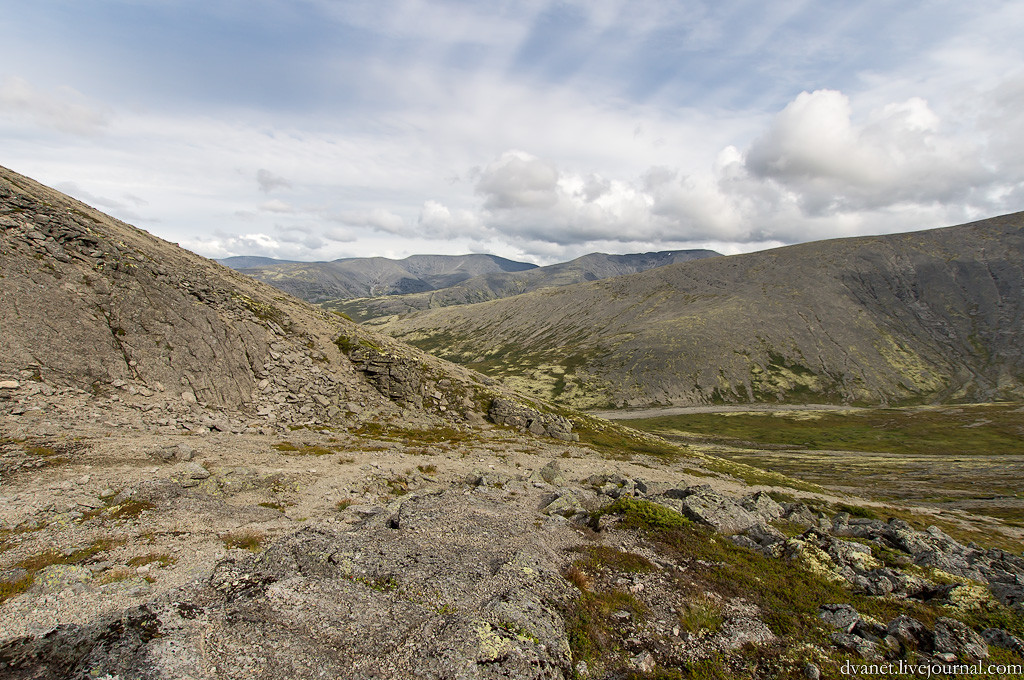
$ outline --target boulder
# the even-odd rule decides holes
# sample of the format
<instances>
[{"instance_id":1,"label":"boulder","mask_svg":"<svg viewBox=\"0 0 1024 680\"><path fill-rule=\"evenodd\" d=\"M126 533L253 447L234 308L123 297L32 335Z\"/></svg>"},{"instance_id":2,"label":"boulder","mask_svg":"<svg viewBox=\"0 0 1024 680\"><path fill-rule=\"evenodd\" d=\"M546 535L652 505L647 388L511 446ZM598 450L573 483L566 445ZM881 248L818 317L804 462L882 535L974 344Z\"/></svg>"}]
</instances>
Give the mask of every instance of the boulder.
<instances>
[{"instance_id":1,"label":"boulder","mask_svg":"<svg viewBox=\"0 0 1024 680\"><path fill-rule=\"evenodd\" d=\"M745 509L733 500L706 487L698 487L694 492L687 495L680 501L680 512L691 520L710 527L723 534L733 534L741 532L759 523L759 517Z\"/></svg>"},{"instance_id":2,"label":"boulder","mask_svg":"<svg viewBox=\"0 0 1024 680\"><path fill-rule=\"evenodd\" d=\"M851 605L845 604L826 604L819 608L819 617L824 623L845 633L851 633L854 629L857 623L861 621L861 616Z\"/></svg>"},{"instance_id":3,"label":"boulder","mask_svg":"<svg viewBox=\"0 0 1024 680\"><path fill-rule=\"evenodd\" d=\"M565 483L560 464L557 460L552 460L539 470L539 474L542 480L546 483L555 486L560 486Z\"/></svg>"},{"instance_id":4,"label":"boulder","mask_svg":"<svg viewBox=\"0 0 1024 680\"><path fill-rule=\"evenodd\" d=\"M942 617L937 620L934 630L934 649L937 654L953 654L957 660L974 661L989 658L988 645L984 637L960 621L950 618Z\"/></svg>"},{"instance_id":5,"label":"boulder","mask_svg":"<svg viewBox=\"0 0 1024 680\"><path fill-rule=\"evenodd\" d=\"M933 647L933 635L923 623L909 616L901 615L889 622L886 629L886 637L892 640L895 646L911 650L929 652Z\"/></svg>"},{"instance_id":6,"label":"boulder","mask_svg":"<svg viewBox=\"0 0 1024 680\"><path fill-rule=\"evenodd\" d=\"M879 645L855 635L847 633L838 632L832 634L831 639L836 646L844 650L854 653L867 660L881 660L883 656L881 649Z\"/></svg>"},{"instance_id":7,"label":"boulder","mask_svg":"<svg viewBox=\"0 0 1024 680\"><path fill-rule=\"evenodd\" d=\"M761 517L763 521L770 521L780 518L784 512L783 507L774 500L766 492L760 491L743 499L740 504L745 509L752 513Z\"/></svg>"}]
</instances>

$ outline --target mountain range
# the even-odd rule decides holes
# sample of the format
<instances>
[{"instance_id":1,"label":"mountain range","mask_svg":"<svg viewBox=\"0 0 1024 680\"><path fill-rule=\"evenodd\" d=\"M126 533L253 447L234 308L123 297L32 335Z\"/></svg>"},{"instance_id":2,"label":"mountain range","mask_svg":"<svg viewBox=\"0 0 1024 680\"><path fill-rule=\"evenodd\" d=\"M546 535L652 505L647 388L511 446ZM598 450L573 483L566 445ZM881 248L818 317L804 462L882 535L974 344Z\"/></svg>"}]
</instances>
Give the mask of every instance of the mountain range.
<instances>
[{"instance_id":1,"label":"mountain range","mask_svg":"<svg viewBox=\"0 0 1024 680\"><path fill-rule=\"evenodd\" d=\"M396 337L441 356L485 372L533 394L578 407L625 407L759 402L890 404L1019 398L1024 392L1024 213L1017 213L964 225L893 235L827 240L741 255L682 262L616 278L531 292L501 300L421 311L387 321L380 327Z\"/></svg>"},{"instance_id":2,"label":"mountain range","mask_svg":"<svg viewBox=\"0 0 1024 680\"><path fill-rule=\"evenodd\" d=\"M677 250L621 255L591 253L567 262L542 267L484 254L455 256L416 255L400 260L381 258L354 258L318 263L290 263L262 258L236 257L224 259L220 262L308 301L345 314L359 321L404 314L417 310L465 304L507 297L548 287L567 285L639 272L673 263L720 255L711 250Z\"/></svg>"},{"instance_id":3,"label":"mountain range","mask_svg":"<svg viewBox=\"0 0 1024 680\"><path fill-rule=\"evenodd\" d=\"M221 263L242 271L248 275L310 302L321 303L329 300L415 293L447 287L485 273L500 272L517 272L534 268L533 264L517 262L489 254L454 255L415 255L399 260L381 257L341 259L329 262L294 262L242 256L222 259Z\"/></svg>"}]
</instances>

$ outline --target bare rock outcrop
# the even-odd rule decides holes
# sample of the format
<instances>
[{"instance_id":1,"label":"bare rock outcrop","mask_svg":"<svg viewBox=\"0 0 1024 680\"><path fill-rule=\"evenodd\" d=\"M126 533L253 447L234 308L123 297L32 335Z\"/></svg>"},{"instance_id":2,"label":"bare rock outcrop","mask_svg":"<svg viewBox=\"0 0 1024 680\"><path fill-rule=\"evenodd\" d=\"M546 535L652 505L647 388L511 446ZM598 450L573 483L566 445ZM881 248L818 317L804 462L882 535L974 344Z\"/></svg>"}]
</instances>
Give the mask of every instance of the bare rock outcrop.
<instances>
[{"instance_id":1,"label":"bare rock outcrop","mask_svg":"<svg viewBox=\"0 0 1024 680\"><path fill-rule=\"evenodd\" d=\"M488 417L495 423L509 426L523 432L529 432L538 436L547 436L567 441L578 441L579 435L572 433L572 423L568 418L552 413L544 413L538 410L505 398L497 398L492 401L488 411Z\"/></svg>"}]
</instances>

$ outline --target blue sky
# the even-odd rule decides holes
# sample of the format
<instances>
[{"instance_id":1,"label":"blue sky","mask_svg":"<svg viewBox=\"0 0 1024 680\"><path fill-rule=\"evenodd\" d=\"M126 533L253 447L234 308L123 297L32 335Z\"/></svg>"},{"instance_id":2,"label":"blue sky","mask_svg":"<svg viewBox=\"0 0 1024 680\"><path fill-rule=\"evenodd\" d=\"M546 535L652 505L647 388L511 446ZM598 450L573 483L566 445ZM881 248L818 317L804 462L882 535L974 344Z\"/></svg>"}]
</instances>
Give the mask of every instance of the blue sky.
<instances>
[{"instance_id":1,"label":"blue sky","mask_svg":"<svg viewBox=\"0 0 1024 680\"><path fill-rule=\"evenodd\" d=\"M620 252L708 246L729 253L815 239L943 226L1024 209L1024 47L1024 3L1018 2L559 2L359 2L316 0L37 0L26 4L3 1L0 14L0 164L53 185L144 229L211 257L247 253L306 260L351 256L486 252L545 264L593 251Z\"/></svg>"}]
</instances>

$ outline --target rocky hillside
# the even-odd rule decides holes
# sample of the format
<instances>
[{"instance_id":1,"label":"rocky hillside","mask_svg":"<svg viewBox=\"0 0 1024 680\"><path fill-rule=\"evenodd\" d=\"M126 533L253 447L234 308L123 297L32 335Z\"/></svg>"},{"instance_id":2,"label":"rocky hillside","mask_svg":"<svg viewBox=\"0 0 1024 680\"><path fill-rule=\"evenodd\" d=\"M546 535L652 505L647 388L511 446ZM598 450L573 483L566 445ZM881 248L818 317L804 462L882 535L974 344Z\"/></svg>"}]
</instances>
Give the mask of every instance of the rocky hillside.
<instances>
[{"instance_id":1,"label":"rocky hillside","mask_svg":"<svg viewBox=\"0 0 1024 680\"><path fill-rule=\"evenodd\" d=\"M221 262L297 297L315 303L340 298L344 299L416 293L444 288L483 274L532 270L536 265L518 262L487 254L455 255L414 255L401 260L394 260L382 257L341 259L329 262L294 262L274 261L259 263L260 259L243 257L225 259Z\"/></svg>"},{"instance_id":2,"label":"rocky hillside","mask_svg":"<svg viewBox=\"0 0 1024 680\"><path fill-rule=\"evenodd\" d=\"M674 263L717 256L717 252L706 250L682 250L620 255L592 253L568 262L515 272L486 273L435 291L348 300L344 299L325 300L322 304L326 308L344 313L360 322L382 318L381 323L396 315L403 315L418 310L467 304L509 297L549 287L557 287L640 272Z\"/></svg>"},{"instance_id":3,"label":"rocky hillside","mask_svg":"<svg viewBox=\"0 0 1024 680\"><path fill-rule=\"evenodd\" d=\"M440 418L450 422L479 422L489 403L482 377L370 332L236 272L145 233L7 169L0 169L0 319L0 379L27 380L65 390L84 390L99 399L133 401L142 412L189 427L207 427L213 409L225 414L217 419L221 427L243 428L248 421L271 427L355 423L378 418Z\"/></svg>"},{"instance_id":4,"label":"rocky hillside","mask_svg":"<svg viewBox=\"0 0 1024 680\"><path fill-rule=\"evenodd\" d=\"M807 403L888 403L1021 397L1024 389L1024 212L961 226L887 236L831 240L742 255L674 264L642 273L473 305L423 311L384 325L389 333L434 353L503 378L522 389L574 406L589 407L792 401Z\"/></svg>"},{"instance_id":5,"label":"rocky hillside","mask_svg":"<svg viewBox=\"0 0 1024 680\"><path fill-rule=\"evenodd\" d=\"M0 678L15 680L106 679L289 680L313 678L599 680L705 677L762 679L839 677L844 663L986 663L997 678L1024 664L1022 529L999 519L865 502L778 474L715 458L712 447L680 446L585 415L532 403L486 378L375 334L130 227L6 169L0 173Z\"/></svg>"}]
</instances>

